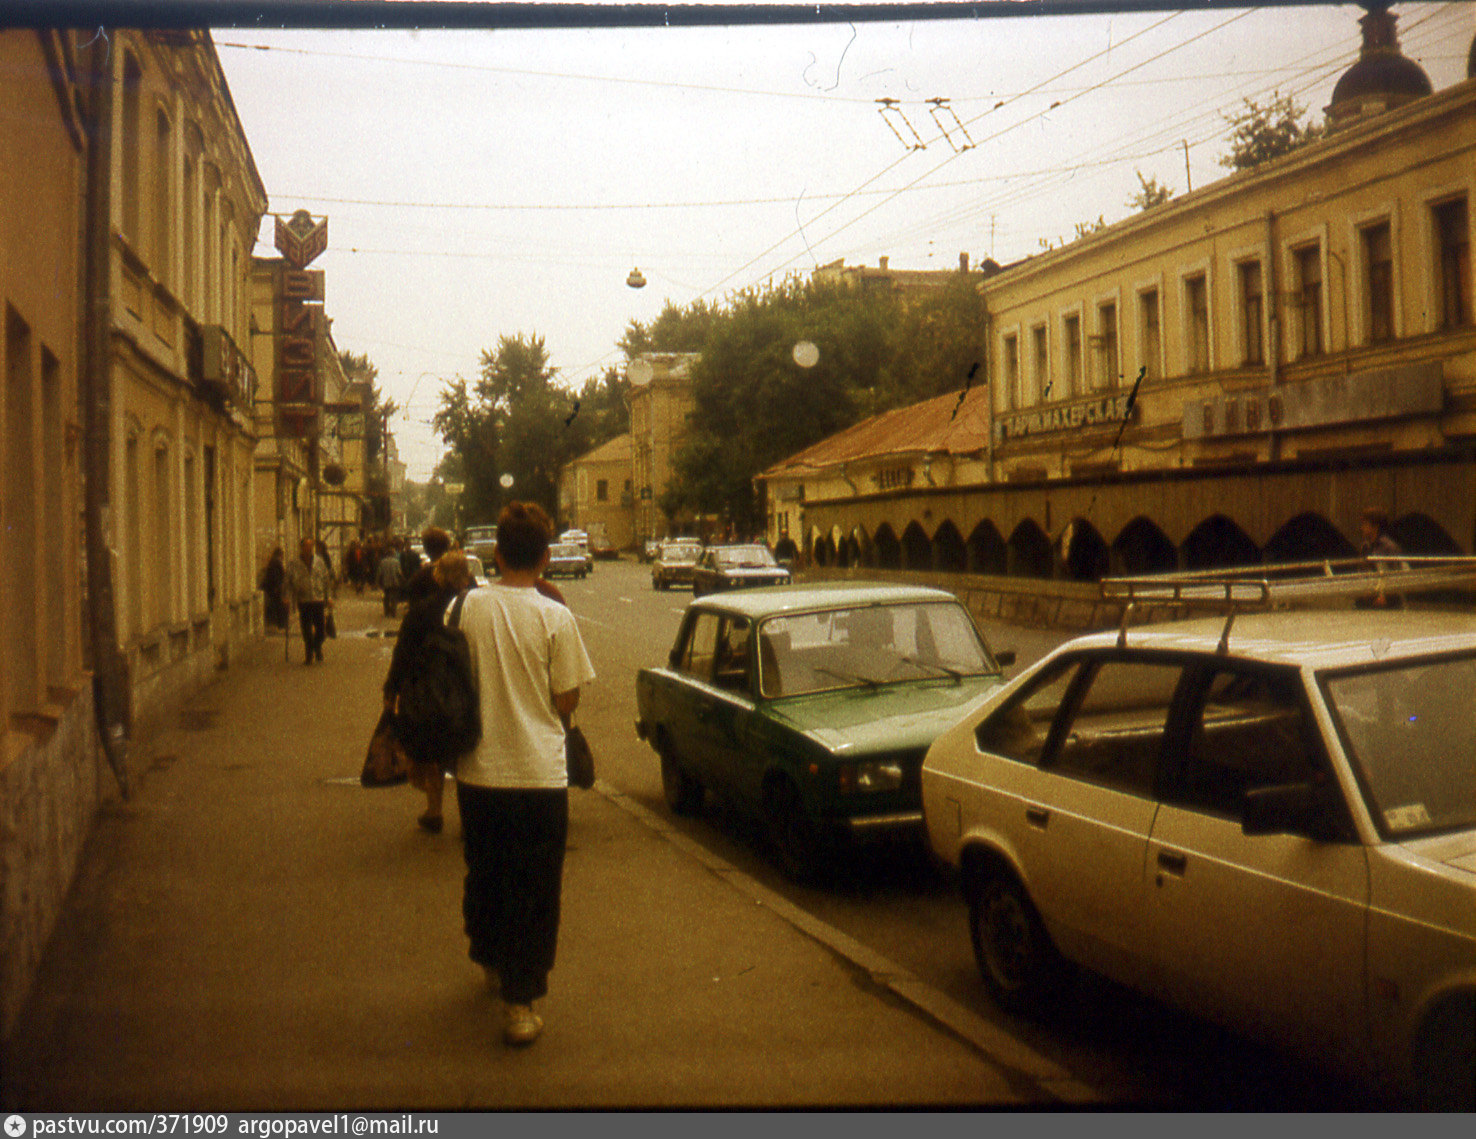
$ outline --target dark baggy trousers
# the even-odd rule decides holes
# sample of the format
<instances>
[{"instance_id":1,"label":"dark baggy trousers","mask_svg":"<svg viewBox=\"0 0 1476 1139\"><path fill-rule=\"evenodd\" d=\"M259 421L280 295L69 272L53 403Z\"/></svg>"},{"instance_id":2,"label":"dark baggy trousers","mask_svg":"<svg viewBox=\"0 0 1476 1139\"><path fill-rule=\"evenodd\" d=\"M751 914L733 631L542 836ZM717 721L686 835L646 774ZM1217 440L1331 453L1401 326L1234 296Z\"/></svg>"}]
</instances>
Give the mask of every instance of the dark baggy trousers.
<instances>
[{"instance_id":1,"label":"dark baggy trousers","mask_svg":"<svg viewBox=\"0 0 1476 1139\"><path fill-rule=\"evenodd\" d=\"M457 792L467 873L464 886L463 913L471 960L499 972L502 999L524 1005L547 994L547 975L554 965L560 914L562 872L568 827L568 795L566 789L513 790L489 788L458 782Z\"/></svg>"},{"instance_id":2,"label":"dark baggy trousers","mask_svg":"<svg viewBox=\"0 0 1476 1139\"><path fill-rule=\"evenodd\" d=\"M322 659L322 646L326 636L326 601L303 601L298 604L300 627L304 643L306 659L309 663L313 658Z\"/></svg>"}]
</instances>

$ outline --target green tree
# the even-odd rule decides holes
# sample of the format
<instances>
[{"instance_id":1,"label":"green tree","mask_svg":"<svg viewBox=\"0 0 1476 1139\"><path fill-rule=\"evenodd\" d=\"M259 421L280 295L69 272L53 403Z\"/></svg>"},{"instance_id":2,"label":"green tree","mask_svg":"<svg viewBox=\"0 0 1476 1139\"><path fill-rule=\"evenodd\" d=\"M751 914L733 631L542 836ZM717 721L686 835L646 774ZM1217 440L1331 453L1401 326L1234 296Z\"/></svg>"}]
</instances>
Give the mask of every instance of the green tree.
<instances>
[{"instance_id":1,"label":"green tree","mask_svg":"<svg viewBox=\"0 0 1476 1139\"><path fill-rule=\"evenodd\" d=\"M1281 157L1324 136L1323 124L1301 121L1308 109L1289 95L1283 96L1276 92L1268 103L1263 105L1249 98L1244 99L1244 108L1239 114L1223 116L1233 129L1227 140L1230 144L1230 152L1219 160L1221 165L1237 171L1253 169L1269 161Z\"/></svg>"},{"instance_id":2,"label":"green tree","mask_svg":"<svg viewBox=\"0 0 1476 1139\"><path fill-rule=\"evenodd\" d=\"M1145 212L1167 202L1172 198L1174 191L1166 185L1159 183L1155 176L1146 177L1139 171L1135 171L1140 184L1140 191L1129 198L1127 204L1141 212Z\"/></svg>"},{"instance_id":3,"label":"green tree","mask_svg":"<svg viewBox=\"0 0 1476 1139\"><path fill-rule=\"evenodd\" d=\"M514 499L538 502L553 516L557 509L557 479L560 468L579 452L582 440L572 429L576 420L575 397L556 384L543 339L538 336L501 336L496 351L482 351L479 378L472 388L461 377L442 392L441 403L432 423L457 456L457 468L465 488L463 518L470 521L494 518L504 502ZM510 489L500 485L504 474L513 477Z\"/></svg>"}]
</instances>

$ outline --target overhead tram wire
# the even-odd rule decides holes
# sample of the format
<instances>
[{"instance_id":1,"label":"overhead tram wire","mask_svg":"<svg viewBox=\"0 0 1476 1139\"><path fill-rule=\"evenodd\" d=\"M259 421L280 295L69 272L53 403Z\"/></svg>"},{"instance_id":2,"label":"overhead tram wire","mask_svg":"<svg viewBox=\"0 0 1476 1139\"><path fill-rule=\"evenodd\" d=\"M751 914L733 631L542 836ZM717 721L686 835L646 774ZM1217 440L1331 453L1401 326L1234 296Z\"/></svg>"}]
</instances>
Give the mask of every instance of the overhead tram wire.
<instances>
[{"instance_id":1,"label":"overhead tram wire","mask_svg":"<svg viewBox=\"0 0 1476 1139\"><path fill-rule=\"evenodd\" d=\"M698 297L708 296L713 293L785 243L805 235L802 226L795 229L703 292ZM827 207L810 220L810 225L819 220L905 161L913 152L909 151L870 178L858 188ZM936 167L905 187L888 195L879 205L867 210L826 237L823 241L847 228L851 224L893 199L956 158L967 152L955 152ZM1063 70L1055 75L1016 97L1018 99L1082 67L1100 57L1112 51L1114 47L1110 46L1095 53ZM1135 33L1116 45L1119 48L1137 38L1166 24L1176 18L1180 13L1174 12ZM795 254L769 273L760 276L772 276L775 271L781 270L791 264L800 254ZM968 121L965 126L975 122L998 109L997 105L989 111ZM1015 100L1006 100L1007 103Z\"/></svg>"},{"instance_id":2,"label":"overhead tram wire","mask_svg":"<svg viewBox=\"0 0 1476 1139\"><path fill-rule=\"evenodd\" d=\"M829 240L896 198L912 189L936 172L972 151L950 153L942 161L907 185L899 188L887 198L852 218L820 239L817 243ZM1185 41L1137 63L1117 74L1128 74L1189 45L1249 15L1249 11L1240 13ZM994 140L1038 118L1066 102L1075 100L1114 81L1116 76L1085 89L1082 93L1049 108L1045 111L1018 121L979 141L978 146ZM1043 86L1115 49L1120 49L1126 42L1161 26L1181 14L1175 12L1126 40L1096 53L1037 86ZM778 272L790 265L796 258L791 257L770 272ZM968 120L965 125L972 125L990 114L992 110Z\"/></svg>"}]
</instances>

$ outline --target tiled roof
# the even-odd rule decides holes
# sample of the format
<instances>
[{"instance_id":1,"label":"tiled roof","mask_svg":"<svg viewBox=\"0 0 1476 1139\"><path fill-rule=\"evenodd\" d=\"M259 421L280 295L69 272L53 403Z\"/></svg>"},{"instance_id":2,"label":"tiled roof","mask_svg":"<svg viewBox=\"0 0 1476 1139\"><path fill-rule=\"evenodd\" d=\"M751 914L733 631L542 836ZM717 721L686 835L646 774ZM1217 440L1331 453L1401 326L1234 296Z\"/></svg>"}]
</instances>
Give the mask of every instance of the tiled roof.
<instances>
[{"instance_id":1,"label":"tiled roof","mask_svg":"<svg viewBox=\"0 0 1476 1139\"><path fill-rule=\"evenodd\" d=\"M965 454L978 452L988 445L990 428L988 388L980 385L871 417L775 464L762 474L764 478L824 469L848 462L905 454Z\"/></svg>"}]
</instances>

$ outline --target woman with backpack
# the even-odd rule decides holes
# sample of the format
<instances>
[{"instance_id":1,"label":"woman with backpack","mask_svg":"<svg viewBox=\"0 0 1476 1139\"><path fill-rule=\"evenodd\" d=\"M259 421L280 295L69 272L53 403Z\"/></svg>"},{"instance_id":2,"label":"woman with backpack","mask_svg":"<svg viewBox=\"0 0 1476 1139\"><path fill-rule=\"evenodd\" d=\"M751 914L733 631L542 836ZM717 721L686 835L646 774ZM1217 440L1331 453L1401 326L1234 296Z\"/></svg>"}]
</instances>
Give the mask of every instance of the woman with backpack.
<instances>
[{"instance_id":1,"label":"woman with backpack","mask_svg":"<svg viewBox=\"0 0 1476 1139\"><path fill-rule=\"evenodd\" d=\"M422 651L433 631L444 624L447 609L457 596L474 585L465 554L458 550L450 550L437 559L432 571L436 591L411 605L402 621L383 689L386 710L394 713L403 690L407 687L422 655ZM417 757L413 741L402 738L401 742L411 759L411 783L426 794L427 809L417 820L419 827L433 834L439 834L443 828L442 811L445 771L440 762Z\"/></svg>"}]
</instances>

